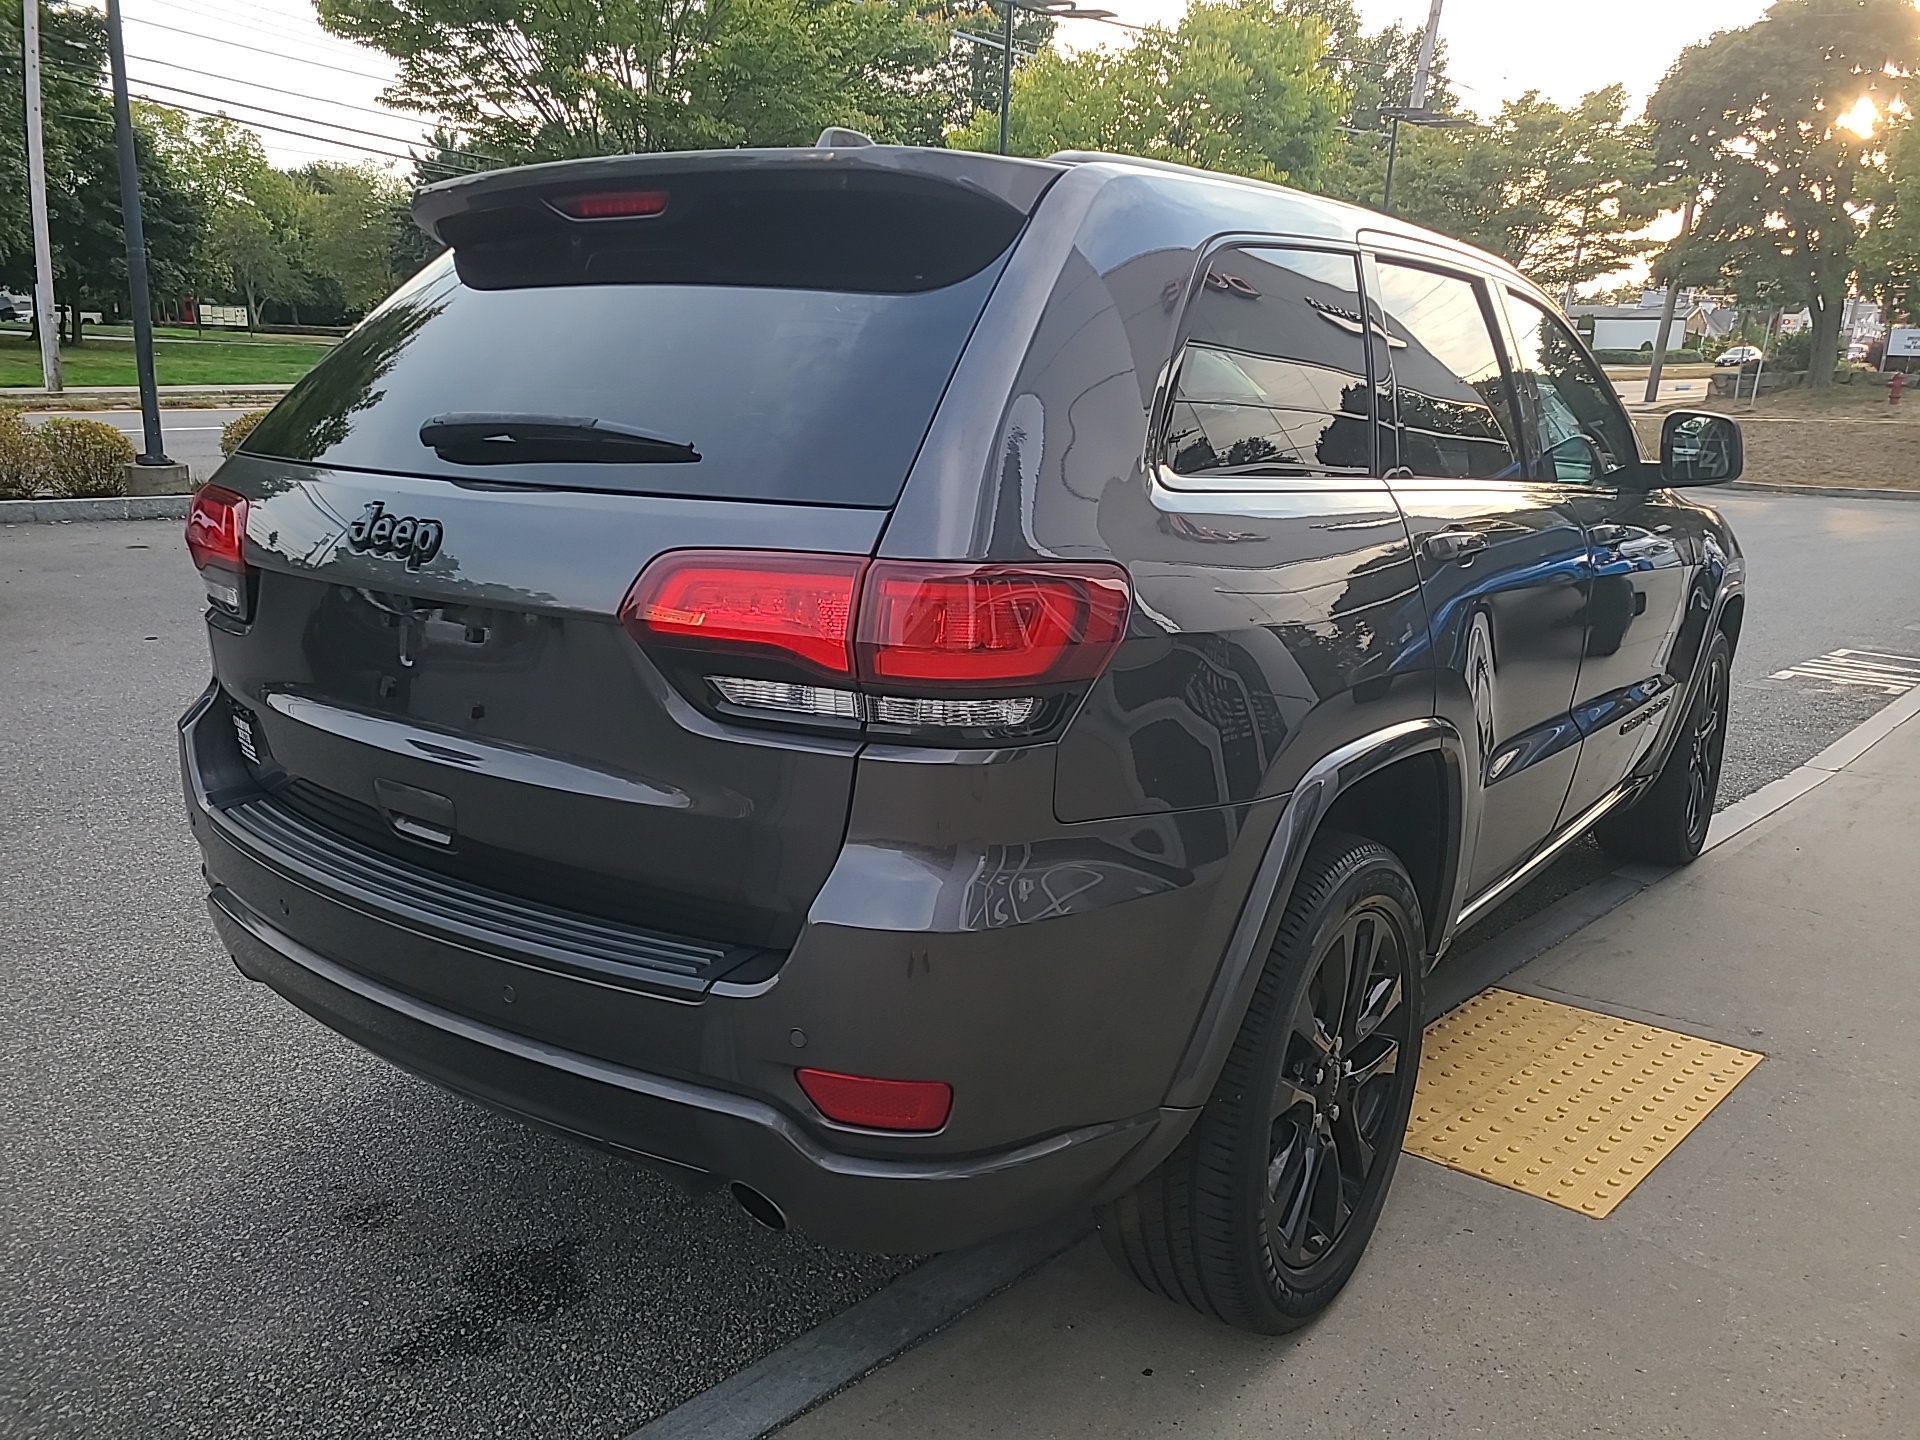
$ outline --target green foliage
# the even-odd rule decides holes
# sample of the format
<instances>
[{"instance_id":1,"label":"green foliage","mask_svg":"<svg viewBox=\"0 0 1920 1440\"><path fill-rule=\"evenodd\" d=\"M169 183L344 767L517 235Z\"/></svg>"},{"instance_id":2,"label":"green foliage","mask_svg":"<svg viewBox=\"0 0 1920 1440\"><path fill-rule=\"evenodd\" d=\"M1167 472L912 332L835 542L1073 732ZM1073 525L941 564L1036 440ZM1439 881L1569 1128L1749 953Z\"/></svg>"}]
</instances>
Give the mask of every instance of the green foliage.
<instances>
[{"instance_id":1,"label":"green foliage","mask_svg":"<svg viewBox=\"0 0 1920 1440\"><path fill-rule=\"evenodd\" d=\"M1549 290L1570 287L1617 270L1654 247L1641 233L1672 195L1653 183L1654 163L1647 127L1626 119L1625 87L1616 85L1591 93L1571 107L1558 107L1532 91L1504 104L1495 120L1482 127L1454 130L1402 129L1395 184L1395 213L1499 254Z\"/></svg>"},{"instance_id":2,"label":"green foliage","mask_svg":"<svg viewBox=\"0 0 1920 1440\"><path fill-rule=\"evenodd\" d=\"M1869 226L1856 251L1859 279L1864 287L1883 288L1904 285L1911 289L1920 278L1920 128L1910 116L1903 118L1888 138L1884 167L1861 177L1860 194L1871 206Z\"/></svg>"},{"instance_id":3,"label":"green foliage","mask_svg":"<svg viewBox=\"0 0 1920 1440\"><path fill-rule=\"evenodd\" d=\"M131 442L117 428L100 421L67 417L54 417L44 421L38 429L45 448L44 483L59 496L70 498L112 496L124 494L124 467L135 462L136 454Z\"/></svg>"},{"instance_id":4,"label":"green foliage","mask_svg":"<svg viewBox=\"0 0 1920 1440\"><path fill-rule=\"evenodd\" d=\"M29 498L43 484L46 461L46 447L36 428L26 423L20 411L12 406L0 406L0 499Z\"/></svg>"},{"instance_id":5,"label":"green foliage","mask_svg":"<svg viewBox=\"0 0 1920 1440\"><path fill-rule=\"evenodd\" d=\"M990 111L997 117L1001 94L1002 56L999 47L1003 37L1005 9L991 4L952 3L939 13L952 31L984 38L991 45L973 45L961 40L956 58L966 73L960 93L960 116L968 116L975 111ZM1036 11L1014 10L1014 48L1016 65L1048 46L1056 28L1055 20Z\"/></svg>"},{"instance_id":6,"label":"green foliage","mask_svg":"<svg viewBox=\"0 0 1920 1440\"><path fill-rule=\"evenodd\" d=\"M1009 151L1041 156L1062 149L1097 150L1179 162L1225 172L1313 187L1333 150L1344 98L1333 79L1317 64L1326 49L1324 25L1285 14L1270 0L1203 0L1193 5L1175 30L1151 26L1122 49L1039 53L1016 74L1012 100ZM998 115L981 109L948 143L959 149L991 150L997 147Z\"/></svg>"},{"instance_id":7,"label":"green foliage","mask_svg":"<svg viewBox=\"0 0 1920 1440\"><path fill-rule=\"evenodd\" d=\"M106 34L102 13L69 0L42 0L43 104L50 233L56 292L63 304L115 314L124 311L126 296L125 246L111 105L106 93ZM150 281L155 295L175 294L188 287L198 270L206 217L193 192L176 173L143 114L134 124ZM26 216L24 167L11 172L25 142L10 132L0 148L0 190L18 203L0 208L0 282L21 290L32 284L33 260ZM17 27L0 39L0 109L8 118L4 130L18 132L25 102Z\"/></svg>"},{"instance_id":8,"label":"green foliage","mask_svg":"<svg viewBox=\"0 0 1920 1440\"><path fill-rule=\"evenodd\" d=\"M231 455L269 412L264 408L247 412L229 422L222 428L219 444L222 455Z\"/></svg>"},{"instance_id":9,"label":"green foliage","mask_svg":"<svg viewBox=\"0 0 1920 1440\"><path fill-rule=\"evenodd\" d=\"M399 62L400 77L384 98L393 105L436 117L470 149L508 161L693 148L810 143L826 125L850 125L893 143L937 143L967 82L941 24L891 0L578 0L315 0L320 21L331 33L375 47Z\"/></svg>"},{"instance_id":10,"label":"green foliage","mask_svg":"<svg viewBox=\"0 0 1920 1440\"><path fill-rule=\"evenodd\" d=\"M1811 327L1796 330L1776 333L1766 350L1768 367L1786 371L1811 371L1814 336Z\"/></svg>"},{"instance_id":11,"label":"green foliage","mask_svg":"<svg viewBox=\"0 0 1920 1440\"><path fill-rule=\"evenodd\" d=\"M1809 365L1813 385L1826 384L1838 351L1840 318L1862 232L1859 212L1886 154L1882 138L1860 135L1843 122L1865 96L1882 116L1911 108L1914 70L1920 66L1920 9L1899 0L1776 0L1759 22L1685 49L1648 104L1660 158L1673 173L1704 189L1705 200L1687 252L1671 257L1668 269L1715 270L1744 299L1809 306L1815 320L1809 346L1824 362Z\"/></svg>"}]
</instances>

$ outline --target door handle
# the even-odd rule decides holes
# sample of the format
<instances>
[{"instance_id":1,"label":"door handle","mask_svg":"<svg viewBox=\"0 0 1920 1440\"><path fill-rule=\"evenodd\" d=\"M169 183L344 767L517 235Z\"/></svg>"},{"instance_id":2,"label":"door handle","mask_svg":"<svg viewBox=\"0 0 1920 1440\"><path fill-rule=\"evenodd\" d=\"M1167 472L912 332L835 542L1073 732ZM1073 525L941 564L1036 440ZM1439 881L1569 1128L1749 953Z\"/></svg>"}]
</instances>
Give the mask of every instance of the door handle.
<instances>
[{"instance_id":1,"label":"door handle","mask_svg":"<svg viewBox=\"0 0 1920 1440\"><path fill-rule=\"evenodd\" d=\"M1447 530L1430 535L1423 540L1421 549L1429 558L1441 563L1464 560L1489 548L1489 541L1483 533L1471 530Z\"/></svg>"},{"instance_id":2,"label":"door handle","mask_svg":"<svg viewBox=\"0 0 1920 1440\"><path fill-rule=\"evenodd\" d=\"M1599 545L1614 545L1630 538L1633 533L1631 528L1620 524L1602 523L1588 527L1588 536L1592 543Z\"/></svg>"}]
</instances>

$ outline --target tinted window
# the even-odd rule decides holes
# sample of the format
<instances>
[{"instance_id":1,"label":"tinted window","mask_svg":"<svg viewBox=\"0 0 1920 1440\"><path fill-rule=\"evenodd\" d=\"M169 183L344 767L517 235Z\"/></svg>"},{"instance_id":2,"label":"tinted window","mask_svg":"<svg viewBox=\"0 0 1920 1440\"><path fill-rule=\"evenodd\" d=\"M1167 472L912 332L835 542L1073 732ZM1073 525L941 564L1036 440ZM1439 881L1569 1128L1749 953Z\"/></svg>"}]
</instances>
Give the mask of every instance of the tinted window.
<instances>
[{"instance_id":1,"label":"tinted window","mask_svg":"<svg viewBox=\"0 0 1920 1440\"><path fill-rule=\"evenodd\" d=\"M291 392L247 438L246 452L343 467L487 481L679 495L887 506L896 500L953 370L999 272L1001 260L959 282L911 294L714 284L628 283L477 289L464 284L444 256L373 314ZM591 417L694 446L696 463L461 465L440 457L418 437L423 421L454 411Z\"/></svg>"},{"instance_id":2,"label":"tinted window","mask_svg":"<svg viewBox=\"0 0 1920 1440\"><path fill-rule=\"evenodd\" d=\"M1264 248L1225 252L1213 260L1204 284L1189 306L1185 344L1176 380L1166 442L1166 464L1182 476L1370 474L1372 458L1364 325L1354 256Z\"/></svg>"},{"instance_id":3,"label":"tinted window","mask_svg":"<svg viewBox=\"0 0 1920 1440\"><path fill-rule=\"evenodd\" d=\"M1579 483L1600 480L1638 461L1638 447L1629 424L1615 402L1611 385L1584 355L1567 327L1537 304L1518 295L1511 297L1510 311L1516 340L1516 378L1528 398L1537 478Z\"/></svg>"},{"instance_id":4,"label":"tinted window","mask_svg":"<svg viewBox=\"0 0 1920 1440\"><path fill-rule=\"evenodd\" d=\"M1458 276L1385 262L1378 266L1380 292L1377 305L1392 357L1401 439L1400 464L1420 476L1502 479L1519 474L1516 425L1499 358L1476 285Z\"/></svg>"}]
</instances>

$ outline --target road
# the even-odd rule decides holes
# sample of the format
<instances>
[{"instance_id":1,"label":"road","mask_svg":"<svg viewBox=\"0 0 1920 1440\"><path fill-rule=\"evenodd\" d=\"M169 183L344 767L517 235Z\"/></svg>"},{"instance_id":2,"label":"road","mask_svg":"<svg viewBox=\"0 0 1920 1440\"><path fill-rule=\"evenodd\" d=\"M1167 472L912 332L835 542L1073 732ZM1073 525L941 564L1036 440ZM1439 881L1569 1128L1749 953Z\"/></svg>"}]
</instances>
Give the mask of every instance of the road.
<instances>
[{"instance_id":1,"label":"road","mask_svg":"<svg viewBox=\"0 0 1920 1440\"><path fill-rule=\"evenodd\" d=\"M223 461L218 442L223 426L247 412L241 409L202 409L162 408L162 437L170 459L187 464L194 480L207 480ZM144 436L140 411L136 408L86 412L28 412L29 421L44 420L54 414L107 422L129 437L138 452L144 446Z\"/></svg>"},{"instance_id":2,"label":"road","mask_svg":"<svg viewBox=\"0 0 1920 1440\"><path fill-rule=\"evenodd\" d=\"M206 923L195 851L181 816L172 722L205 682L199 585L179 553L176 523L12 527L0 538L0 729L8 761L0 773L0 973L9 976L9 1022L0 1033L0 1155L0 1435L120 1437L618 1436L884 1284L911 1261L848 1255L756 1229L720 1197L689 1198L643 1171L496 1119L373 1060L234 973ZM1920 505L1729 494L1723 500L1752 561L1751 611L1736 670L1726 799L1784 773L1889 699L1887 693L1775 673L1842 647L1920 655ZM1470 937L1578 882L1579 852Z\"/></svg>"}]
</instances>

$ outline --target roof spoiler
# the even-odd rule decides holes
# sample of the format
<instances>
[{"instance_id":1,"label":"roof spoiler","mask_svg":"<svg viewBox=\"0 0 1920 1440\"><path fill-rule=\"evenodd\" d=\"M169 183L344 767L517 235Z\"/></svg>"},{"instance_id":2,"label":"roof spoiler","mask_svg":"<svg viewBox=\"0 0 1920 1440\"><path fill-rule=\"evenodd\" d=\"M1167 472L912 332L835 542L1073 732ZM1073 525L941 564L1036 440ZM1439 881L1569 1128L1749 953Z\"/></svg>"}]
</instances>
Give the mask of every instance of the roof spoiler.
<instances>
[{"instance_id":1,"label":"roof spoiler","mask_svg":"<svg viewBox=\"0 0 1920 1440\"><path fill-rule=\"evenodd\" d=\"M941 149L876 144L858 132L834 127L822 132L818 146L681 152L601 157L546 163L467 175L429 185L416 192L410 210L419 227L442 244L452 243L441 227L451 220L485 211L521 208L547 195L613 189L699 176L713 179L837 174L875 179L891 176L905 182L949 184L999 201L1029 215L1046 189L1067 167L1059 163Z\"/></svg>"}]
</instances>

